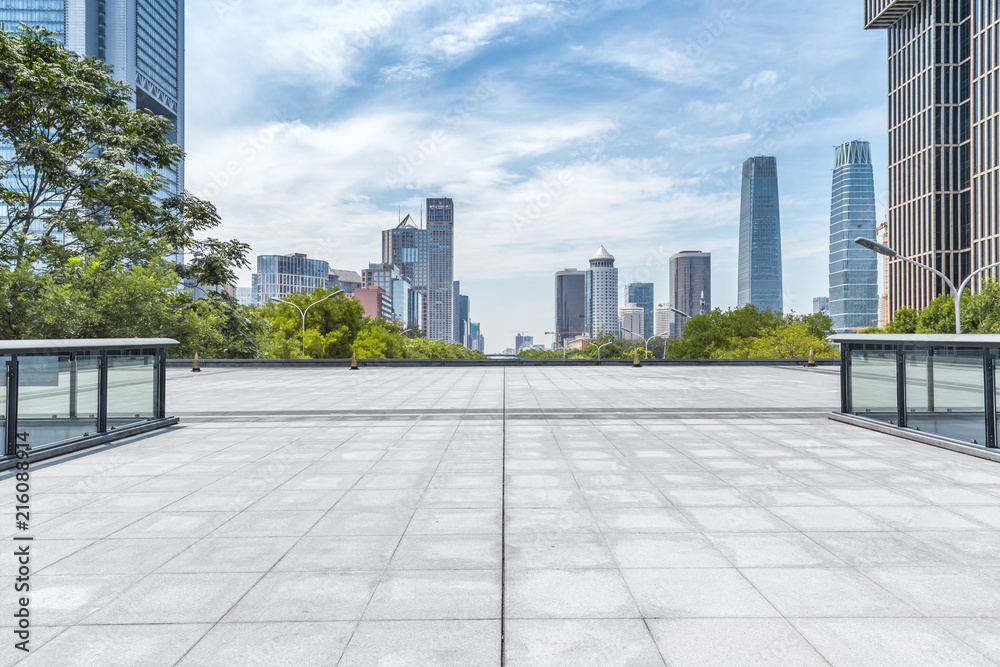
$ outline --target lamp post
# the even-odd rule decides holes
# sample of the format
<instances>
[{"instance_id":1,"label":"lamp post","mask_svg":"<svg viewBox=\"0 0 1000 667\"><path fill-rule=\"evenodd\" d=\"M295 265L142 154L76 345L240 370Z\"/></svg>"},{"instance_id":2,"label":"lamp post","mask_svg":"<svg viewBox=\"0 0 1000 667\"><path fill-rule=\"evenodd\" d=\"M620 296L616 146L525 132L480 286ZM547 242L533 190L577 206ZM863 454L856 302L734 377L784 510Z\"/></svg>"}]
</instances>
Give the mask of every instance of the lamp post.
<instances>
[{"instance_id":1,"label":"lamp post","mask_svg":"<svg viewBox=\"0 0 1000 667\"><path fill-rule=\"evenodd\" d=\"M873 240L862 237L855 238L855 243L890 258L896 258L928 270L936 274L945 281L951 290L955 300L955 327L957 335L962 333L960 304L963 292L975 276L985 271L1000 266L1000 261L990 264L974 271L956 288L953 282L942 272L932 267L900 254L892 248Z\"/></svg>"},{"instance_id":2,"label":"lamp post","mask_svg":"<svg viewBox=\"0 0 1000 667\"><path fill-rule=\"evenodd\" d=\"M293 306L295 308L300 312L302 319L302 353L305 357L305 342L306 320L306 315L312 307L332 297L344 292L343 288L338 290L315 302L306 307L305 311L292 302L286 301L276 297L269 297L273 300L284 304Z\"/></svg>"},{"instance_id":3,"label":"lamp post","mask_svg":"<svg viewBox=\"0 0 1000 667\"><path fill-rule=\"evenodd\" d=\"M599 346L597 347L598 361L600 365L601 357L601 349L606 346L611 344L616 341L610 341Z\"/></svg>"}]
</instances>

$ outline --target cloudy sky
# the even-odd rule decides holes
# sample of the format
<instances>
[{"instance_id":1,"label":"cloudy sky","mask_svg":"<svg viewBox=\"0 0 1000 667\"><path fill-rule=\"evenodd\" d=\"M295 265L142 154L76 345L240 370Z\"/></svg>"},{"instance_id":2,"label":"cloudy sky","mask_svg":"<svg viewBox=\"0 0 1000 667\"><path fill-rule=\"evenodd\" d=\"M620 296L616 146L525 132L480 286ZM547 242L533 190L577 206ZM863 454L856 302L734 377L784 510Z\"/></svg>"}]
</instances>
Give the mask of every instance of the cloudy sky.
<instances>
[{"instance_id":1,"label":"cloudy sky","mask_svg":"<svg viewBox=\"0 0 1000 667\"><path fill-rule=\"evenodd\" d=\"M582 267L602 243L617 259L622 286L634 280L655 282L657 302L668 301L668 258L681 250L713 252L713 306L736 306L740 166L749 155L776 155L779 165L786 311L811 312L812 297L827 294L828 230L833 146L852 139L872 140L880 220L884 214L886 170L885 34L863 31L861 0L536 0L406 0L362 1L282 0L216 0L187 4L187 188L216 202L225 221L221 235L242 239L258 254L304 252L340 268L358 270L380 260L381 230L396 225L399 209L418 218L423 197L453 197L456 211L456 276L471 299L472 321L481 321L489 352L509 347L520 330L550 343L544 332L554 328L554 271Z\"/></svg>"}]
</instances>

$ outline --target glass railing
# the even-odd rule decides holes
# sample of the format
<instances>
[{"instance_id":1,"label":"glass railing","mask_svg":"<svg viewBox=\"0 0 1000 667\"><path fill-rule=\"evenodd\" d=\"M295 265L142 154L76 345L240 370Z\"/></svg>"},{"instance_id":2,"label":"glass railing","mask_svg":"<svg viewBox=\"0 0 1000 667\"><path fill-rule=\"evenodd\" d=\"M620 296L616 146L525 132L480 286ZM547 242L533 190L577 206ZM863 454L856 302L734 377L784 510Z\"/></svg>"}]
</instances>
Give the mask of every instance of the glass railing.
<instances>
[{"instance_id":1,"label":"glass railing","mask_svg":"<svg viewBox=\"0 0 1000 667\"><path fill-rule=\"evenodd\" d=\"M169 339L97 339L72 341L0 341L0 361L6 369L6 382L0 383L0 418L5 456L13 456L19 448L30 446L32 451L91 439L110 440L117 430L119 437L125 437L138 426L165 419L165 393L166 349L177 342Z\"/></svg>"},{"instance_id":2,"label":"glass railing","mask_svg":"<svg viewBox=\"0 0 1000 667\"><path fill-rule=\"evenodd\" d=\"M993 448L997 446L997 403L1000 398L997 387L996 360L1000 350L1000 335L916 335L863 334L832 336L833 340L842 346L842 413L866 418L967 443Z\"/></svg>"}]
</instances>

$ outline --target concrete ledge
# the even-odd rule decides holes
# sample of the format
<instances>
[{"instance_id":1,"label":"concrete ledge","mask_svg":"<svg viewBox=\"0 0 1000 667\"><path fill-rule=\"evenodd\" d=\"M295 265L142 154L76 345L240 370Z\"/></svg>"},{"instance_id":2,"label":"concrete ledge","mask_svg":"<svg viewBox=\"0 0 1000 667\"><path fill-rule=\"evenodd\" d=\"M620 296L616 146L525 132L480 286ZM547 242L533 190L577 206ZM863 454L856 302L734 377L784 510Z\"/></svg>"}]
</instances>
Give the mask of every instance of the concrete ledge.
<instances>
[{"instance_id":1,"label":"concrete ledge","mask_svg":"<svg viewBox=\"0 0 1000 667\"><path fill-rule=\"evenodd\" d=\"M1000 449L995 450L973 445L960 441L907 428L902 428L882 422L858 416L841 413L833 413L829 419L874 431L945 449L1000 463Z\"/></svg>"},{"instance_id":2,"label":"concrete ledge","mask_svg":"<svg viewBox=\"0 0 1000 667\"><path fill-rule=\"evenodd\" d=\"M28 460L32 463L53 458L85 449L91 448L143 434L163 428L175 425L179 422L179 417L170 417L162 419L152 420L130 426L120 427L108 432L75 440L64 444L33 450ZM0 471L10 470L15 467L18 459L12 456L0 458Z\"/></svg>"},{"instance_id":3,"label":"concrete ledge","mask_svg":"<svg viewBox=\"0 0 1000 667\"><path fill-rule=\"evenodd\" d=\"M571 367L594 366L632 366L633 359L593 360L573 360L551 359L542 360L505 358L507 359L383 359L357 360L360 368L403 367L441 367L536 366L556 366ZM200 359L201 368L335 368L348 369L351 364L349 359L242 359L230 360ZM776 366L807 366L807 359L718 359L696 360L677 359L655 360L642 360L642 366ZM192 368L193 359L169 359L166 364L170 368ZM840 358L830 359L816 359L816 365L823 367L840 367Z\"/></svg>"}]
</instances>

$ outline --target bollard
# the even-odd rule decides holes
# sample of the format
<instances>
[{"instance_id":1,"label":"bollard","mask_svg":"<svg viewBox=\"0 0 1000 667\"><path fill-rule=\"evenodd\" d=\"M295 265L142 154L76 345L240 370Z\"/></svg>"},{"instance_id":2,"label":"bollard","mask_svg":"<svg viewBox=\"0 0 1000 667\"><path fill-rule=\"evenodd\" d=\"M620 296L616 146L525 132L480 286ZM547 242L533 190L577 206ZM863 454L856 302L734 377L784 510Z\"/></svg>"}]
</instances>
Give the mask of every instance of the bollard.
<instances>
[{"instance_id":1,"label":"bollard","mask_svg":"<svg viewBox=\"0 0 1000 667\"><path fill-rule=\"evenodd\" d=\"M814 367L816 366L816 362L815 358L814 349L810 347L808 362L808 366L810 367Z\"/></svg>"},{"instance_id":2,"label":"bollard","mask_svg":"<svg viewBox=\"0 0 1000 667\"><path fill-rule=\"evenodd\" d=\"M635 348L634 353L633 368L637 368L641 367L639 356L639 348Z\"/></svg>"},{"instance_id":3,"label":"bollard","mask_svg":"<svg viewBox=\"0 0 1000 667\"><path fill-rule=\"evenodd\" d=\"M196 352L194 356L192 372L201 372L198 353Z\"/></svg>"},{"instance_id":4,"label":"bollard","mask_svg":"<svg viewBox=\"0 0 1000 667\"><path fill-rule=\"evenodd\" d=\"M357 358L356 351L352 351L351 367L349 368L353 371L359 370Z\"/></svg>"}]
</instances>

